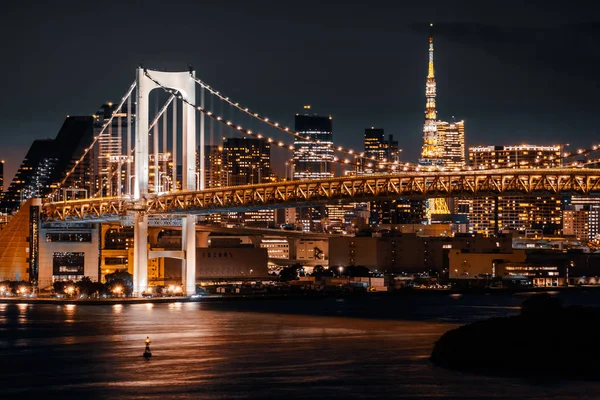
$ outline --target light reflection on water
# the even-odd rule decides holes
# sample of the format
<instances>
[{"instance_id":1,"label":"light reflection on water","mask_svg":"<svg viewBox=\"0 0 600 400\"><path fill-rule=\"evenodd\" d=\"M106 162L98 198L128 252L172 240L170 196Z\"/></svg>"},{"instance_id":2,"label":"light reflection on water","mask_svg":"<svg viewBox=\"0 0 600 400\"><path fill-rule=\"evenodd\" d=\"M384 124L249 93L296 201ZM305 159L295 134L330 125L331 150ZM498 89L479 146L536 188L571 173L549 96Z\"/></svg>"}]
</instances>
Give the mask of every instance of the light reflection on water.
<instances>
[{"instance_id":1,"label":"light reflection on water","mask_svg":"<svg viewBox=\"0 0 600 400\"><path fill-rule=\"evenodd\" d=\"M434 342L447 330L467 321L518 312L519 298L495 296L464 296L458 299L448 297L358 300L256 301L233 303L187 303L98 306L0 305L3 321L0 327L0 358L12 361L0 364L1 399L52 395L56 398L99 399L155 399L176 398L186 399L371 398L487 398L508 399L556 397L570 399L589 393L593 386L587 383L558 383L551 386L530 383L522 380L484 377L449 371L433 367L427 360ZM149 361L141 357L146 336L150 336L153 356Z\"/></svg>"}]
</instances>

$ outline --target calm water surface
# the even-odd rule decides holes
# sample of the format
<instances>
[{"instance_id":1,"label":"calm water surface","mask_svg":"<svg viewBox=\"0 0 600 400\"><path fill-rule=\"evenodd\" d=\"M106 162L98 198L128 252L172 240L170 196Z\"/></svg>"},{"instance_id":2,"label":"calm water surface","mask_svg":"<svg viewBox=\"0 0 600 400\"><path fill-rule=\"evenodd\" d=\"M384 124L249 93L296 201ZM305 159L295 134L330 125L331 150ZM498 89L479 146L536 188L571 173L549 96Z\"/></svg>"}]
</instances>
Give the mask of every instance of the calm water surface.
<instances>
[{"instance_id":1,"label":"calm water surface","mask_svg":"<svg viewBox=\"0 0 600 400\"><path fill-rule=\"evenodd\" d=\"M458 325L478 319L516 314L527 295L435 295L335 299L122 305L106 306L0 304L0 398L115 399L278 399L284 398L363 399L396 398L409 399L560 399L599 398L600 384L576 382L530 382L526 380L487 377L450 371L434 367L427 359L434 343L444 332ZM600 294L590 292L562 295L569 304L600 304ZM146 336L151 336L153 356L149 361L141 357Z\"/></svg>"}]
</instances>

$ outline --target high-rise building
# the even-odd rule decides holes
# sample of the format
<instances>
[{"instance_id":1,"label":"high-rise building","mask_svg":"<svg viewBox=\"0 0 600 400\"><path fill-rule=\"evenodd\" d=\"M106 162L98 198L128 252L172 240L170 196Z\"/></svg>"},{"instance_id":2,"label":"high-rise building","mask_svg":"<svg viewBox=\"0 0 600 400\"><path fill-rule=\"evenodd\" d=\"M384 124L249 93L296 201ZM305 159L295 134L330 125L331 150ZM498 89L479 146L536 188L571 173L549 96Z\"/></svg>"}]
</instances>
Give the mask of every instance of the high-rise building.
<instances>
[{"instance_id":1,"label":"high-rise building","mask_svg":"<svg viewBox=\"0 0 600 400\"><path fill-rule=\"evenodd\" d=\"M386 225L391 224L422 224L426 218L426 207L423 201L415 199L398 198L393 200L376 200L370 202L370 213L369 222L371 225L382 224Z\"/></svg>"},{"instance_id":2,"label":"high-rise building","mask_svg":"<svg viewBox=\"0 0 600 400\"><path fill-rule=\"evenodd\" d=\"M126 146L128 117L132 127L135 122L135 104L132 104L132 115L128 116L125 105L121 111L116 112L117 105L110 102L101 106L94 115L94 134L99 137L94 149L93 170L95 191L101 191L104 196L119 194L119 187L122 191L128 184L124 181L127 179L124 169L131 154L127 154ZM169 155L160 153L159 158L159 171L165 171L169 168L168 163ZM155 184L153 180L154 172L153 154L149 166L150 190L154 190ZM101 135L100 134L104 125L112 118L114 118ZM164 180L159 184L166 187L166 178L160 177Z\"/></svg>"},{"instance_id":3,"label":"high-rise building","mask_svg":"<svg viewBox=\"0 0 600 400\"><path fill-rule=\"evenodd\" d=\"M454 121L450 122L442 121L438 121L437 124L438 139L440 148L440 159L441 163L444 167L455 168L460 168L466 166L465 151L465 140L464 121Z\"/></svg>"},{"instance_id":4,"label":"high-rise building","mask_svg":"<svg viewBox=\"0 0 600 400\"><path fill-rule=\"evenodd\" d=\"M526 231L528 229L538 229L547 234L555 234L561 231L562 225L562 211L561 199L557 196L515 195L509 196L486 197L469 200L462 200L462 206L468 205L469 231L490 235L502 230ZM478 169L505 168L534 168L557 167L560 162L560 146L552 146L518 145L520 146L481 146L469 148L469 165Z\"/></svg>"},{"instance_id":5,"label":"high-rise building","mask_svg":"<svg viewBox=\"0 0 600 400\"><path fill-rule=\"evenodd\" d=\"M600 238L600 197L592 196L583 196L575 195L564 201L565 209L563 212L563 235L573 235L582 239L596 240Z\"/></svg>"},{"instance_id":6,"label":"high-rise building","mask_svg":"<svg viewBox=\"0 0 600 400\"><path fill-rule=\"evenodd\" d=\"M477 169L502 168L541 168L556 167L560 166L560 146L515 145L517 146L478 146L469 148L469 165Z\"/></svg>"},{"instance_id":7,"label":"high-rise building","mask_svg":"<svg viewBox=\"0 0 600 400\"><path fill-rule=\"evenodd\" d=\"M333 143L332 116L326 117L305 114L303 115L297 114L295 117L295 130L297 134L294 141L294 168L293 179L318 179L333 177L333 162L334 158ZM309 110L311 106L305 106L305 110ZM306 136L311 140L305 140Z\"/></svg>"},{"instance_id":8,"label":"high-rise building","mask_svg":"<svg viewBox=\"0 0 600 400\"><path fill-rule=\"evenodd\" d=\"M223 147L216 145L205 145L205 157L204 161L205 167L205 188L211 188L220 187L225 185L224 179L226 175L223 170Z\"/></svg>"},{"instance_id":9,"label":"high-rise building","mask_svg":"<svg viewBox=\"0 0 600 400\"><path fill-rule=\"evenodd\" d=\"M259 139L245 138L228 138L224 140L223 149L223 162L225 171L225 186L230 186L261 183L272 181L271 164L271 150L270 143Z\"/></svg>"},{"instance_id":10,"label":"high-rise building","mask_svg":"<svg viewBox=\"0 0 600 400\"><path fill-rule=\"evenodd\" d=\"M388 140L386 144L387 146L387 157L388 161L393 162L400 161L400 154L403 150L399 148L398 141L394 140L393 135L389 134L391 135L388 135Z\"/></svg>"},{"instance_id":11,"label":"high-rise building","mask_svg":"<svg viewBox=\"0 0 600 400\"><path fill-rule=\"evenodd\" d=\"M362 168L365 173L383 172L388 170L378 168L378 163L385 162L395 162L399 161L400 150L398 146L398 142L393 139L393 135L389 135L389 140L385 139L384 129L371 127L366 129L364 135L364 147L365 159Z\"/></svg>"},{"instance_id":12,"label":"high-rise building","mask_svg":"<svg viewBox=\"0 0 600 400\"><path fill-rule=\"evenodd\" d=\"M13 210L18 209L21 203L32 197L42 197L49 194L71 169L83 154L86 148L92 143L94 134L93 125L94 120L92 116L78 116L74 117L67 117L55 139L35 140L32 144L8 189L4 196L2 208ZM85 190L90 179L89 174L89 166L84 163L79 163L64 186L77 189Z\"/></svg>"},{"instance_id":13,"label":"high-rise building","mask_svg":"<svg viewBox=\"0 0 600 400\"><path fill-rule=\"evenodd\" d=\"M0 163L0 196L4 191L4 160L1 160Z\"/></svg>"},{"instance_id":14,"label":"high-rise building","mask_svg":"<svg viewBox=\"0 0 600 400\"><path fill-rule=\"evenodd\" d=\"M387 157L387 151L385 139L384 129L376 128L373 127L365 129L364 135L364 149L365 157L372 160L377 161L384 161Z\"/></svg>"}]
</instances>

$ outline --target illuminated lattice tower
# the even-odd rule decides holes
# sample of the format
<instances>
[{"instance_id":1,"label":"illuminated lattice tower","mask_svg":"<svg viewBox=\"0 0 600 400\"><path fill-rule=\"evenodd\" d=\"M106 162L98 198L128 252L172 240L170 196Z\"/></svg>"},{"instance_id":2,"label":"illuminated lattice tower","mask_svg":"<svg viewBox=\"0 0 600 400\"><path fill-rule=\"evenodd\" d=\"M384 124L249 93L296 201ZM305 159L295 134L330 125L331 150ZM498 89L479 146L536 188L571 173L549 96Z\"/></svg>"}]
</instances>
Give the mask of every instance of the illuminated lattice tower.
<instances>
[{"instance_id":1,"label":"illuminated lattice tower","mask_svg":"<svg viewBox=\"0 0 600 400\"><path fill-rule=\"evenodd\" d=\"M425 120L423 132L424 141L422 147L421 158L419 163L426 166L439 165L443 165L442 154L442 148L438 132L438 126L436 106L436 84L434 66L434 56L433 35L430 33L429 46L429 53L428 72L426 84L426 103ZM450 214L446 199L429 199L427 210L427 219L431 220L431 214ZM429 27L433 27L432 23Z\"/></svg>"}]
</instances>

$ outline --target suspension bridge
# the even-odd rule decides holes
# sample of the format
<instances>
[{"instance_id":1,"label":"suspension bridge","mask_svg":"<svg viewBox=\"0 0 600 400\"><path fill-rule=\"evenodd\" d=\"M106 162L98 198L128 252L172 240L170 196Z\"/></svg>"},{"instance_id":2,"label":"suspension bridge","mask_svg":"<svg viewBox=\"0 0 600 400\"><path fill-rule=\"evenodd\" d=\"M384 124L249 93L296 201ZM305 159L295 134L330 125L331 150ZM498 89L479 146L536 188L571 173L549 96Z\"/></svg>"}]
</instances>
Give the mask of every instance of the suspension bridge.
<instances>
[{"instance_id":1,"label":"suspension bridge","mask_svg":"<svg viewBox=\"0 0 600 400\"><path fill-rule=\"evenodd\" d=\"M598 146L571 154L560 154L560 168L502 169L445 168L388 160L377 160L353 149L327 144L335 154L330 161L356 172L365 167L378 172L372 176L355 174L327 179L277 182L225 187L205 187L205 119L238 134L270 143L272 147L287 151L294 150L294 145L269 134L243 126L216 113L214 99L236 111L236 115L291 138L320 144L318 140L297 132L230 99L196 77L193 70L178 72L151 71L140 67L136 72L136 78L100 131L49 196L44 199L42 206L42 219L46 222L100 222L132 219L134 228L134 292L141 293L148 285L147 265L149 254L147 247L148 217L154 215L180 220L182 229L182 250L178 256L184 259L186 292L193 293L195 289L196 215L223 212L325 204L332 201L350 202L402 197L424 198L493 196L513 194L600 194L600 171L587 167L596 161L565 163L566 159L575 155L587 155L597 150ZM107 156L112 166L100 184L87 190L77 191L86 187L86 159L94 157L95 151L112 126L114 118L118 119L118 138L122 139L123 115L125 115L125 145ZM150 91L161 90L168 98L150 121ZM212 95L210 108L206 106L205 96ZM170 133L167 120L170 108L172 117ZM200 116L199 133L196 118ZM182 167L179 174L176 167L180 163ZM196 102L198 86L200 102Z\"/></svg>"}]
</instances>

